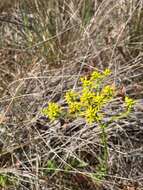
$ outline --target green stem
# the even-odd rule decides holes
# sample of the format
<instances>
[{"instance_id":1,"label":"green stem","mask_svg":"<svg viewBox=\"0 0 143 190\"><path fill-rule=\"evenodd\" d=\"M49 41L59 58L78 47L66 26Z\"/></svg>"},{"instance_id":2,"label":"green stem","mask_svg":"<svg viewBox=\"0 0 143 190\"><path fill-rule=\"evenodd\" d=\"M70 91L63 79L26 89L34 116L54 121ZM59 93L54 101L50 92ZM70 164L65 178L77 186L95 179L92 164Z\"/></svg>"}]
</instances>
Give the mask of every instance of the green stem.
<instances>
[{"instance_id":1,"label":"green stem","mask_svg":"<svg viewBox=\"0 0 143 190\"><path fill-rule=\"evenodd\" d=\"M107 124L102 124L101 126L100 124L102 134L101 137L101 142L103 146L103 152L102 163L101 164L103 169L104 167L106 173L107 169L107 165L108 157L108 153L107 138L107 134L105 130L105 129L107 126Z\"/></svg>"}]
</instances>

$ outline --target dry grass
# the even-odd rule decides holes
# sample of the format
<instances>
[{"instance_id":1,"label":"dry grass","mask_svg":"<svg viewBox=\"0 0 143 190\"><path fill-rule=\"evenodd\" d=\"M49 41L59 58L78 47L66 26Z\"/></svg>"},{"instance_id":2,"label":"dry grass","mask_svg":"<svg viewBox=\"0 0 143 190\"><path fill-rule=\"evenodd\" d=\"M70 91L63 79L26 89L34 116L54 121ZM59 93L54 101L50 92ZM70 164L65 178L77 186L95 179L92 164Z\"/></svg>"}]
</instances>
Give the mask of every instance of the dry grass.
<instances>
[{"instance_id":1,"label":"dry grass","mask_svg":"<svg viewBox=\"0 0 143 190\"><path fill-rule=\"evenodd\" d=\"M143 116L143 83L142 30L143 26L142 19L143 6L141 0L104 0L100 1L96 0L34 0L29 1L23 0L9 6L0 4L0 117L0 173L7 175L12 182L6 189L23 189L21 190L33 189L37 190L42 189L62 190L67 189L92 189L97 189L140 190L143 186L143 172L142 168L143 162L142 156ZM81 75L88 75L95 69L102 70L108 66L114 73L109 80L119 85L120 90L123 85L126 89L126 93L137 100L135 108L128 119L126 118L119 122L114 122L107 128L109 157L108 164L109 165L108 174L100 183L95 180L92 175L96 170L103 148L100 142L100 131L97 125L88 128L83 120L67 121L64 125L62 122L54 123L50 123L46 118L41 115L41 109L48 104L46 102L53 100L63 104L63 95L69 88L79 89L78 80ZM122 109L122 95L120 91L119 96L107 111L107 115L114 114L115 108ZM79 168L74 165L70 166L72 157L87 163L85 167ZM56 163L56 169L51 174L47 168L47 160L51 160ZM70 167L69 171L65 170L66 166Z\"/></svg>"}]
</instances>

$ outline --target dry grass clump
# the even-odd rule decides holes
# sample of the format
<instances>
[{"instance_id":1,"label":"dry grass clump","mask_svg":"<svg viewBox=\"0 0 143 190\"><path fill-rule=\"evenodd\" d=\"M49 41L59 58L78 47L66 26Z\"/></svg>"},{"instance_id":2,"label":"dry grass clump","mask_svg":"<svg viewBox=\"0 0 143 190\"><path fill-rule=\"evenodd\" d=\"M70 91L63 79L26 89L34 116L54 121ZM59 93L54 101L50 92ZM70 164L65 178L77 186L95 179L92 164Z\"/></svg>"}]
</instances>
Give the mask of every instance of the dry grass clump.
<instances>
[{"instance_id":1,"label":"dry grass clump","mask_svg":"<svg viewBox=\"0 0 143 190\"><path fill-rule=\"evenodd\" d=\"M89 189L116 189L120 190L124 189L141 189L143 186L143 173L142 169L143 161L142 157L143 93L142 32L143 25L142 20L142 10L143 6L141 0L120 0L116 1L110 0L39 0L23 0L10 5L8 9L6 7L2 8L0 3L0 114L0 185L7 189L20 189L24 190L29 189L80 189L84 190ZM107 110L107 121L110 114L114 115L116 110L122 110L123 100L125 93L137 101L136 105L129 118L125 118L117 122L115 121L105 130L108 138L108 172L106 176L99 181L95 180L95 172L103 152L103 147L100 141L101 132L96 123L92 126L87 126L84 120L78 119L73 121L67 120L62 120L55 122L50 122L47 118L42 116L41 112L42 108L46 106L49 101L59 102L61 105L66 106L63 97L67 89L81 90L78 81L81 75L88 77L92 71L96 69L101 71L108 67L112 70L112 74L107 82L116 86L118 90L118 94Z\"/></svg>"}]
</instances>

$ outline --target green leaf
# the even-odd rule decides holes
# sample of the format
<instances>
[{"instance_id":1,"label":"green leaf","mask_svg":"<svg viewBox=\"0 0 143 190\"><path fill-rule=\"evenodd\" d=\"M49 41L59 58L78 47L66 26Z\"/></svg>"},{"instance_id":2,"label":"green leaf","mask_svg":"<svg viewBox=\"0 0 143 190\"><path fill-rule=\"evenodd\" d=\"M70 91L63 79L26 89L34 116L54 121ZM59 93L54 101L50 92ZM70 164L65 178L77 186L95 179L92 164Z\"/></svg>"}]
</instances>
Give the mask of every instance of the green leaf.
<instances>
[{"instance_id":1,"label":"green leaf","mask_svg":"<svg viewBox=\"0 0 143 190\"><path fill-rule=\"evenodd\" d=\"M47 162L46 169L44 171L45 175L55 172L55 171L57 168L56 162L53 160L48 160Z\"/></svg>"}]
</instances>

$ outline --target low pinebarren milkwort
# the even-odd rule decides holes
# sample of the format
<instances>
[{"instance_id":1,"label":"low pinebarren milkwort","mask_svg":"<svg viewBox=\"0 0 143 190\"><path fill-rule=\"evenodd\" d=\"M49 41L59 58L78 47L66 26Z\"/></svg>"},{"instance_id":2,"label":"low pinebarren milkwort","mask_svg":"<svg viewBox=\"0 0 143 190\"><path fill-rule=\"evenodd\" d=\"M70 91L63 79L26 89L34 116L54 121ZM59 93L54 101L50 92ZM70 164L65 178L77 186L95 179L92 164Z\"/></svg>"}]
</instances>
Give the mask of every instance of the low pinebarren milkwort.
<instances>
[{"instance_id":1,"label":"low pinebarren milkwort","mask_svg":"<svg viewBox=\"0 0 143 190\"><path fill-rule=\"evenodd\" d=\"M103 109L114 97L116 93L116 88L111 85L106 85L104 81L108 78L111 73L110 69L106 69L106 70L102 72L94 71L91 75L89 79L85 76L86 77L81 77L80 81L81 81L82 90L79 92L72 90L67 91L65 95L65 100L68 106L68 110L64 111L64 108L57 104L59 103L49 102L47 107L42 110L42 113L46 116L52 121L65 116L67 115L73 118L80 117L86 118L85 119L88 124L91 124L95 122L99 123L100 122L101 123L104 117L104 114ZM126 96L125 98L125 102L126 114L128 114L131 110L135 102L133 99Z\"/></svg>"},{"instance_id":2,"label":"low pinebarren milkwort","mask_svg":"<svg viewBox=\"0 0 143 190\"><path fill-rule=\"evenodd\" d=\"M65 97L65 102L66 102L68 106L68 110L63 107L63 109L58 103L50 102L49 101L47 108L44 108L42 111L43 114L53 121L54 120L62 118L63 119L68 117L75 118L80 117L84 118L86 122L90 125L96 122L98 125L101 131L101 135L100 139L103 149L103 154L101 155L100 162L98 166L96 171L93 176L98 180L104 178L106 175L108 171L108 140L106 131L106 127L108 127L109 123L109 122L105 122L104 117L105 113L103 108L109 104L111 100L113 100L116 95L116 90L114 86L112 85L106 85L104 81L108 78L111 73L110 69L106 69L106 70L102 72L94 71L89 78L89 79L85 76L80 78L82 90L78 92L74 90L70 90L66 92ZM125 108L122 112L117 115L111 116L111 118L110 119L109 117L110 123L116 120L118 120L124 117L127 117L135 103L133 99L126 96L124 102Z\"/></svg>"}]
</instances>

